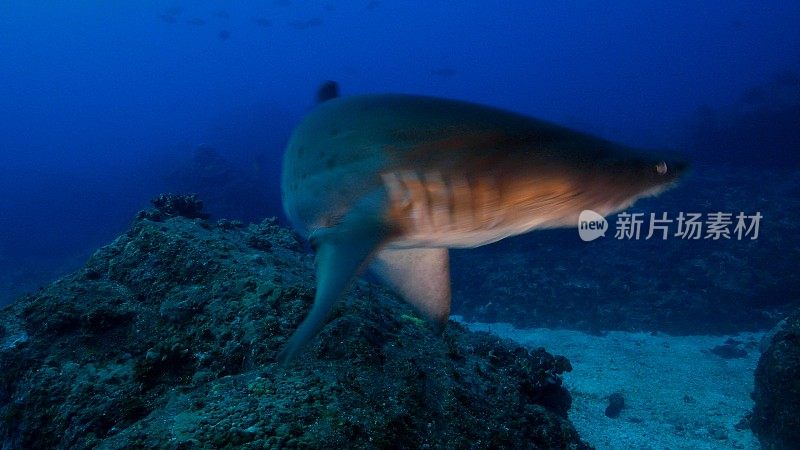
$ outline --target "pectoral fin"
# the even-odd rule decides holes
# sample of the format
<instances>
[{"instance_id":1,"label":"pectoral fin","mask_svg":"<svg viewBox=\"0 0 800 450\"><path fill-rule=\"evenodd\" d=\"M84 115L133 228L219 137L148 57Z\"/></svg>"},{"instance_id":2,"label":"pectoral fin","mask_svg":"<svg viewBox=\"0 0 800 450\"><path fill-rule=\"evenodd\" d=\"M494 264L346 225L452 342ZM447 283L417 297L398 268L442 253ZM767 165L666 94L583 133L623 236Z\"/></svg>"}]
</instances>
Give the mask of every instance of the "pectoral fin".
<instances>
[{"instance_id":1,"label":"pectoral fin","mask_svg":"<svg viewBox=\"0 0 800 450\"><path fill-rule=\"evenodd\" d=\"M317 288L313 306L308 315L291 337L285 347L278 356L278 361L284 365L292 360L323 326L334 304L342 295L360 269L384 239L386 234L385 226L378 221L363 217L351 216L335 227L322 230L311 237L312 246L316 248L316 268Z\"/></svg>"},{"instance_id":2,"label":"pectoral fin","mask_svg":"<svg viewBox=\"0 0 800 450\"><path fill-rule=\"evenodd\" d=\"M451 303L451 295L449 269L449 257L447 248L415 248L413 249L386 249L377 253L371 264L370 269L405 299L409 303L416 307L424 316L441 324L446 322L449 316Z\"/></svg>"}]
</instances>

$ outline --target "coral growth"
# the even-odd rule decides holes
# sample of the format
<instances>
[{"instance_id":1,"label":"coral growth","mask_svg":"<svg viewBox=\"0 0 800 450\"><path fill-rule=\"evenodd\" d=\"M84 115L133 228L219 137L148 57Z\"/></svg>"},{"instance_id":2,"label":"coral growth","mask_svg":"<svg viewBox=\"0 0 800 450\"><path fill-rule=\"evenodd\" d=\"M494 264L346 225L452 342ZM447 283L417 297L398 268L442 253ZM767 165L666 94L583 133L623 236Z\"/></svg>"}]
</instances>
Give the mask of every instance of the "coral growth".
<instances>
[{"instance_id":1,"label":"coral growth","mask_svg":"<svg viewBox=\"0 0 800 450\"><path fill-rule=\"evenodd\" d=\"M179 216L191 219L199 218L204 219L210 218L208 214L202 212L203 206L203 202L198 198L196 194L181 195L171 194L161 194L150 201L156 209L156 214L151 210L140 213L142 218L146 216L152 220L159 220L162 218L174 217Z\"/></svg>"}]
</instances>

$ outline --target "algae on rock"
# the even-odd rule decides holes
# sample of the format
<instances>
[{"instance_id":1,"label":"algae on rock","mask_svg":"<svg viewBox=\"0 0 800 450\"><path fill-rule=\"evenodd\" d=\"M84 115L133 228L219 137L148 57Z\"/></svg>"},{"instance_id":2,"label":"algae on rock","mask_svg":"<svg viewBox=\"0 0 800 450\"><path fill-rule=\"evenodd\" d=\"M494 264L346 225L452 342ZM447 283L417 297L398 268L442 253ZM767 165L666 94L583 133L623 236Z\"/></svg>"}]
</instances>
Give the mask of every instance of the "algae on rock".
<instances>
[{"instance_id":1,"label":"algae on rock","mask_svg":"<svg viewBox=\"0 0 800 450\"><path fill-rule=\"evenodd\" d=\"M439 336L406 305L382 287L358 281L338 305L314 344L288 369L275 365L275 356L310 307L314 294L313 259L291 233L271 220L245 227L222 222L216 226L200 218L168 217L153 212L140 214L129 231L93 255L84 268L0 310L0 432L5 448L297 448L301 447L398 448L586 448L566 416L571 400L559 377L570 363L541 349L532 352L486 334L471 333L453 321Z\"/></svg>"}]
</instances>

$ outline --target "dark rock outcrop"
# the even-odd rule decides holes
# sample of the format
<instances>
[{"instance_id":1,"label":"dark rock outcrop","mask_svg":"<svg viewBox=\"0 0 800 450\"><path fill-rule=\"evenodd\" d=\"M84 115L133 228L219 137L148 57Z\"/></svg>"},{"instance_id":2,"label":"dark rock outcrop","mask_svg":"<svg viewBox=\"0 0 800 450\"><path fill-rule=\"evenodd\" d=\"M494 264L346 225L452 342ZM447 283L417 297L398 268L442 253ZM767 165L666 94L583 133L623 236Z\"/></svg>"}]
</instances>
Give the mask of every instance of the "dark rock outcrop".
<instances>
[{"instance_id":1,"label":"dark rock outcrop","mask_svg":"<svg viewBox=\"0 0 800 450\"><path fill-rule=\"evenodd\" d=\"M762 354L755 372L755 387L752 395L755 405L750 420L751 429L758 437L764 449L795 449L800 441L800 308L785 320L781 328L774 334L766 351Z\"/></svg>"},{"instance_id":2,"label":"dark rock outcrop","mask_svg":"<svg viewBox=\"0 0 800 450\"><path fill-rule=\"evenodd\" d=\"M625 406L625 401L623 395L620 393L614 393L609 396L608 401L608 405L605 411L605 415L610 418L618 418L622 410Z\"/></svg>"},{"instance_id":3,"label":"dark rock outcrop","mask_svg":"<svg viewBox=\"0 0 800 450\"><path fill-rule=\"evenodd\" d=\"M744 343L735 339L729 338L725 342L710 349L709 352L718 356L724 359L733 359L746 357L748 353L743 347Z\"/></svg>"},{"instance_id":4,"label":"dark rock outcrop","mask_svg":"<svg viewBox=\"0 0 800 450\"><path fill-rule=\"evenodd\" d=\"M128 232L95 253L82 269L0 310L0 437L4 448L344 448L587 448L567 418L570 396L561 385L560 373L570 368L567 360L541 350L529 351L486 334L473 334L454 322L439 336L407 306L383 288L360 281L336 307L329 322L311 346L289 369L276 366L274 357L307 312L314 295L313 261L290 232L269 221L247 227L211 224L205 220L142 213Z\"/></svg>"}]
</instances>

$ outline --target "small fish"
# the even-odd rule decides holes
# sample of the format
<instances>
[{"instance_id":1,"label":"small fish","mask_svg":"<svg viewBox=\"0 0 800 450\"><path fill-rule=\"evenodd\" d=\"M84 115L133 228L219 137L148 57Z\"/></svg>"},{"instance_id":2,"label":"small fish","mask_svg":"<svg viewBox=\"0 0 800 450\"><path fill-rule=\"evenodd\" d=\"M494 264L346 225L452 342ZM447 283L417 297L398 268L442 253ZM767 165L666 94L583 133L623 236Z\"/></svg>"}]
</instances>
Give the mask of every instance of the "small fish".
<instances>
[{"instance_id":1,"label":"small fish","mask_svg":"<svg viewBox=\"0 0 800 450\"><path fill-rule=\"evenodd\" d=\"M320 18L313 18L308 20L302 21L294 21L289 23L290 26L296 29L300 30L304 30L315 27L321 26L323 22Z\"/></svg>"},{"instance_id":2,"label":"small fish","mask_svg":"<svg viewBox=\"0 0 800 450\"><path fill-rule=\"evenodd\" d=\"M220 30L218 34L219 39L224 41L225 40L229 39L231 35L230 31L226 30Z\"/></svg>"},{"instance_id":3,"label":"small fish","mask_svg":"<svg viewBox=\"0 0 800 450\"><path fill-rule=\"evenodd\" d=\"M173 24L177 22L177 18L173 15L166 14L162 14L158 16L162 21L166 23Z\"/></svg>"},{"instance_id":4,"label":"small fish","mask_svg":"<svg viewBox=\"0 0 800 450\"><path fill-rule=\"evenodd\" d=\"M206 21L200 18L194 18L187 21L187 24L194 26L202 26L206 24Z\"/></svg>"},{"instance_id":5,"label":"small fish","mask_svg":"<svg viewBox=\"0 0 800 450\"><path fill-rule=\"evenodd\" d=\"M173 6L175 7L168 8L165 12L166 15L174 16L178 16L179 15L184 11L183 7L177 6Z\"/></svg>"},{"instance_id":6,"label":"small fish","mask_svg":"<svg viewBox=\"0 0 800 450\"><path fill-rule=\"evenodd\" d=\"M361 269L367 267L423 314L443 326L449 317L451 297L448 248L474 248L537 229L577 226L580 212L589 209L605 216L628 207L640 198L654 195L674 185L686 169L686 163L645 154L616 143L518 114L462 101L407 95L368 95L334 99L326 97L294 130L283 158L282 197L285 213L294 227L315 248L317 287L313 308L277 358L285 365L310 341L324 324L331 309Z\"/></svg>"},{"instance_id":7,"label":"small fish","mask_svg":"<svg viewBox=\"0 0 800 450\"><path fill-rule=\"evenodd\" d=\"M448 78L456 75L457 73L458 72L454 69L444 67L446 68L438 68L431 71L431 74L438 77Z\"/></svg>"}]
</instances>

